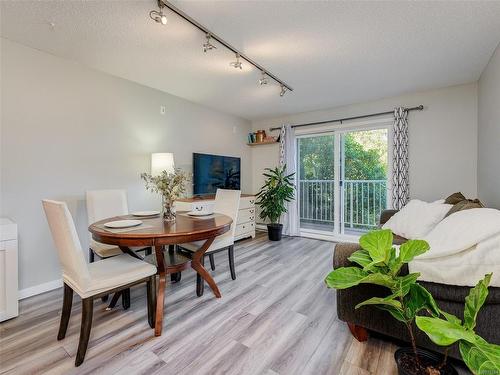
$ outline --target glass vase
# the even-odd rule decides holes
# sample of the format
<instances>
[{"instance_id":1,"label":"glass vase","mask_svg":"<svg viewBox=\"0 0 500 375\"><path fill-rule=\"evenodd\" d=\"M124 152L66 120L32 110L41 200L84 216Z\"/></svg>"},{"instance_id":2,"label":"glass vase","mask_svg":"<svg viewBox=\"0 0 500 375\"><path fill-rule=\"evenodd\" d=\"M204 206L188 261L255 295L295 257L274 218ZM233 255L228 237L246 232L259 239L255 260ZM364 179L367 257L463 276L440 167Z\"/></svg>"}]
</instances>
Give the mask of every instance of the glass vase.
<instances>
[{"instance_id":1,"label":"glass vase","mask_svg":"<svg viewBox=\"0 0 500 375\"><path fill-rule=\"evenodd\" d=\"M164 197L163 198L163 217L165 221L170 222L174 222L176 219L176 213L174 205L174 200Z\"/></svg>"}]
</instances>

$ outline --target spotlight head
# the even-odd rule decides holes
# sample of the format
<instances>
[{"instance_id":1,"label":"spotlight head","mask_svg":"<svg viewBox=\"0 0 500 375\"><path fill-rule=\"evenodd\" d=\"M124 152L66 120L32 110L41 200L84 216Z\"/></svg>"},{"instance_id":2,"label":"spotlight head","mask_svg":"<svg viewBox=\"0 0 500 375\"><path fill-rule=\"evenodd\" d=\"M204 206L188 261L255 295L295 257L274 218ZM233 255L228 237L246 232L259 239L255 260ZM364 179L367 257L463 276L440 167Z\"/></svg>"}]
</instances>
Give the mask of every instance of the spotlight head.
<instances>
[{"instance_id":1,"label":"spotlight head","mask_svg":"<svg viewBox=\"0 0 500 375\"><path fill-rule=\"evenodd\" d=\"M163 8L165 7L161 0L158 0L158 3L159 11L154 10L150 11L149 15L151 19L155 21L157 23L164 25L166 25L168 20L167 19L163 12Z\"/></svg>"},{"instance_id":2,"label":"spotlight head","mask_svg":"<svg viewBox=\"0 0 500 375\"><path fill-rule=\"evenodd\" d=\"M259 84L262 85L267 85L268 83L268 79L265 72L263 70L261 73L261 78L259 80Z\"/></svg>"},{"instance_id":3,"label":"spotlight head","mask_svg":"<svg viewBox=\"0 0 500 375\"><path fill-rule=\"evenodd\" d=\"M283 84L279 85L281 86L280 97L283 97L285 94L287 90L285 86Z\"/></svg>"},{"instance_id":4,"label":"spotlight head","mask_svg":"<svg viewBox=\"0 0 500 375\"><path fill-rule=\"evenodd\" d=\"M203 50L205 53L210 50L215 49L217 49L217 47L210 42L211 36L211 35L207 33L206 36L206 41L203 45Z\"/></svg>"},{"instance_id":5,"label":"spotlight head","mask_svg":"<svg viewBox=\"0 0 500 375\"><path fill-rule=\"evenodd\" d=\"M230 63L229 65L237 69L239 68L241 71L242 67L242 62L240 60L240 55L238 54L236 54L236 61Z\"/></svg>"}]
</instances>

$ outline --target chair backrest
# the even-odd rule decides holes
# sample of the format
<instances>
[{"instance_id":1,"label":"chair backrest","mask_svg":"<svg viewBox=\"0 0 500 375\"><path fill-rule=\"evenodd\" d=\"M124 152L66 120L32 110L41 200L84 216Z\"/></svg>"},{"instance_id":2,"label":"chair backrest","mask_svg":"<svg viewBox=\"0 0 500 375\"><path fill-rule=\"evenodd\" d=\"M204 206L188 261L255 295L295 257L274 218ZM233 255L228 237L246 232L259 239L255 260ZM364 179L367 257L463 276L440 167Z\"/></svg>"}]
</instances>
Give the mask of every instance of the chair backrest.
<instances>
[{"instance_id":1,"label":"chair backrest","mask_svg":"<svg viewBox=\"0 0 500 375\"><path fill-rule=\"evenodd\" d=\"M72 217L65 202L49 200L42 200L43 206L57 251L64 275L70 278L73 282L77 283L80 288L84 289L90 282L90 274L82 250L81 246Z\"/></svg>"},{"instance_id":2,"label":"chair backrest","mask_svg":"<svg viewBox=\"0 0 500 375\"><path fill-rule=\"evenodd\" d=\"M221 236L222 237L230 236L234 238L239 207L241 191L237 190L217 189L216 194L214 208L214 212L223 214L228 216L232 218L233 222L230 230Z\"/></svg>"},{"instance_id":3,"label":"chair backrest","mask_svg":"<svg viewBox=\"0 0 500 375\"><path fill-rule=\"evenodd\" d=\"M115 216L127 215L128 213L127 194L125 190L117 189L111 189L107 190L91 190L86 192L86 198L88 221L89 225L97 221L107 218Z\"/></svg>"}]
</instances>

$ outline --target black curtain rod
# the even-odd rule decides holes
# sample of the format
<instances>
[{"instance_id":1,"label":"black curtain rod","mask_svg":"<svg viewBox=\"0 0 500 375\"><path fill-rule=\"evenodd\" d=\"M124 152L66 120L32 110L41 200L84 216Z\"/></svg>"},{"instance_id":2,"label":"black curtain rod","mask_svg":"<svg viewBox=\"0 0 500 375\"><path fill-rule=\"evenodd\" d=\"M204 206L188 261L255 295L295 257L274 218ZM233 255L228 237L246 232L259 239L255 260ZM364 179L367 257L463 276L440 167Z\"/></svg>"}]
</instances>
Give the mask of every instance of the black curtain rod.
<instances>
[{"instance_id":1,"label":"black curtain rod","mask_svg":"<svg viewBox=\"0 0 500 375\"><path fill-rule=\"evenodd\" d=\"M320 125L334 122L338 122L342 123L344 121L359 119L384 115L393 114L395 110L383 112L370 114L357 116L338 119L315 122L300 124L293 125L290 127L295 128L315 125ZM424 106L422 104L418 106L405 109L408 111L423 110ZM276 130L280 130L282 127L271 127L270 131Z\"/></svg>"}]
</instances>

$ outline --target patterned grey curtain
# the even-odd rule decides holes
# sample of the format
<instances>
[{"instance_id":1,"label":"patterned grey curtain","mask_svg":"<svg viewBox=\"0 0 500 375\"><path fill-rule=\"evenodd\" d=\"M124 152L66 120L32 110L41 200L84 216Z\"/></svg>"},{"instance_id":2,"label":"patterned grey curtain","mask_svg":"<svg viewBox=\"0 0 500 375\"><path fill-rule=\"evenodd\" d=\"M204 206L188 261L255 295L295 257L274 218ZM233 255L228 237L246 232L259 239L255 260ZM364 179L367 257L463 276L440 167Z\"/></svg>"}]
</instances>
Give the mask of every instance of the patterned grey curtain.
<instances>
[{"instance_id":1,"label":"patterned grey curtain","mask_svg":"<svg viewBox=\"0 0 500 375\"><path fill-rule=\"evenodd\" d=\"M409 200L409 149L408 145L409 141L408 134L408 111L402 107L398 107L394 111L393 144L393 173L392 177L393 181L392 186L392 203L394 209L401 209Z\"/></svg>"},{"instance_id":2,"label":"patterned grey curtain","mask_svg":"<svg viewBox=\"0 0 500 375\"><path fill-rule=\"evenodd\" d=\"M289 125L283 125L280 134L280 156L279 165L282 166L286 164L286 174L296 173L296 167L297 163L296 156L296 138L294 129ZM291 236L300 236L300 230L298 208L298 200L296 199L286 204L287 211L283 216L282 220L283 226L283 234Z\"/></svg>"},{"instance_id":3,"label":"patterned grey curtain","mask_svg":"<svg viewBox=\"0 0 500 375\"><path fill-rule=\"evenodd\" d=\"M279 135L280 142L280 146L279 165L281 166L285 164L286 163L285 158L285 144L286 126L284 125L282 125L280 132L280 137Z\"/></svg>"}]
</instances>

